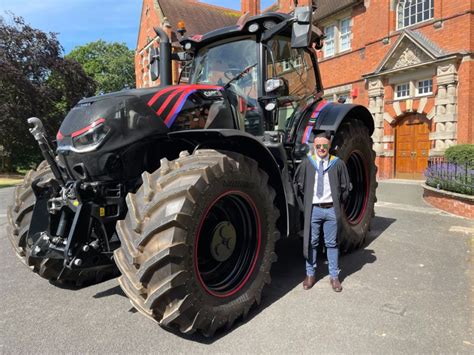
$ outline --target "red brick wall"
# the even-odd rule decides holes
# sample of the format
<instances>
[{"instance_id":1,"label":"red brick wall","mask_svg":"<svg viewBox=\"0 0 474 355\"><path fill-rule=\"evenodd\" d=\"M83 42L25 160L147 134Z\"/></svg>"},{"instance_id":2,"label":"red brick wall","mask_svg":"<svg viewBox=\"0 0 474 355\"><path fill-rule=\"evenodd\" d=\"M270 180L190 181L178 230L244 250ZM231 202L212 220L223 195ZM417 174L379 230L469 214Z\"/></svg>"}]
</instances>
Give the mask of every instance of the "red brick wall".
<instances>
[{"instance_id":1,"label":"red brick wall","mask_svg":"<svg viewBox=\"0 0 474 355\"><path fill-rule=\"evenodd\" d=\"M137 49L135 55L135 65L136 83L136 87L143 87L143 70L148 70L143 68L142 64L142 55L138 52L149 43L149 39L152 39L156 37L156 34L152 28L158 24L161 24L161 20L154 9L154 0L143 0L141 17L140 22L140 26L138 39L137 44ZM148 53L143 53L145 60L145 66L148 62Z\"/></svg>"},{"instance_id":2,"label":"red brick wall","mask_svg":"<svg viewBox=\"0 0 474 355\"><path fill-rule=\"evenodd\" d=\"M424 191L424 199L429 203L435 207L448 212L465 217L474 219L474 204L472 200L465 199L461 198L457 198L444 193L441 190L440 192L429 190L425 188Z\"/></svg>"},{"instance_id":3,"label":"red brick wall","mask_svg":"<svg viewBox=\"0 0 474 355\"><path fill-rule=\"evenodd\" d=\"M359 87L359 97L352 102L368 106L368 100L365 82L361 79L363 74L373 73L396 42L401 32L396 30L396 11L390 9L390 1L367 1L368 7L361 3L352 9L352 31L353 35L350 52L345 52L326 59L319 52L320 62L320 67L323 83L326 89L351 84L355 87ZM447 1L435 0L435 14L432 20L409 27L422 33L430 40L446 52L472 52L474 48L474 1L470 0ZM470 60L459 63L458 72L459 81L458 92L458 143L474 143L474 56ZM379 169L378 177L383 178L393 177L393 157L378 157L377 162ZM386 80L384 84L385 90L385 109L393 118L397 116L392 108L393 96L393 88ZM437 88L436 83L436 78L433 78L433 95L429 98L424 110L424 114L429 113L433 107ZM394 128L386 122L384 128L384 135L394 135ZM419 99L413 99L413 112L419 107ZM442 27L437 29L432 25L442 19ZM403 113L407 105L402 101L400 105ZM388 143L388 150L394 150L393 143ZM389 38L389 44L381 43L384 38ZM431 129L435 132L435 125L431 124Z\"/></svg>"},{"instance_id":4,"label":"red brick wall","mask_svg":"<svg viewBox=\"0 0 474 355\"><path fill-rule=\"evenodd\" d=\"M458 144L469 143L474 143L474 66L474 56L471 60L461 63L458 74L459 75L458 96Z\"/></svg>"},{"instance_id":5,"label":"red brick wall","mask_svg":"<svg viewBox=\"0 0 474 355\"><path fill-rule=\"evenodd\" d=\"M376 159L375 163L378 169L377 174L378 178L381 179L390 179L394 177L394 173L393 169L394 165L394 158L392 157L376 157Z\"/></svg>"}]
</instances>

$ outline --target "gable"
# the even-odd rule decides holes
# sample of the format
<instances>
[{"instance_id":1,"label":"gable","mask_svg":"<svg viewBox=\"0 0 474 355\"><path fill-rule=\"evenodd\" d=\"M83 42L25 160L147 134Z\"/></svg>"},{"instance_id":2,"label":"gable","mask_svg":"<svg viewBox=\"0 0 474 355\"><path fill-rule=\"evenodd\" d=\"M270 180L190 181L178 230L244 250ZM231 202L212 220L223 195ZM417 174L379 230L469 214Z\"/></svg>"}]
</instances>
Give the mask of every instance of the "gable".
<instances>
[{"instance_id":1,"label":"gable","mask_svg":"<svg viewBox=\"0 0 474 355\"><path fill-rule=\"evenodd\" d=\"M430 56L419 47L409 40L406 40L401 43L393 53L391 57L387 60L385 64L381 69L381 71L400 69L423 63L432 61L434 58Z\"/></svg>"},{"instance_id":2,"label":"gable","mask_svg":"<svg viewBox=\"0 0 474 355\"><path fill-rule=\"evenodd\" d=\"M445 53L427 38L418 32L412 31L407 29L403 31L399 38L384 58L375 71L378 74L383 72L400 70L425 63L430 63L445 55Z\"/></svg>"}]
</instances>

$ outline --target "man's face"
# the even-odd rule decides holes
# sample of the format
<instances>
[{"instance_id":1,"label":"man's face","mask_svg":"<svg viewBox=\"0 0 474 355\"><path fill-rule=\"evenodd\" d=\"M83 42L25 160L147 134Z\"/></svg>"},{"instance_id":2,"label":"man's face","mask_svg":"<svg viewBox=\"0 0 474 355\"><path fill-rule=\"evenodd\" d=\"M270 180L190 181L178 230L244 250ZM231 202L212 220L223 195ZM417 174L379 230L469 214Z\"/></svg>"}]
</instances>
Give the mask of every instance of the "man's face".
<instances>
[{"instance_id":1,"label":"man's face","mask_svg":"<svg viewBox=\"0 0 474 355\"><path fill-rule=\"evenodd\" d=\"M314 149L317 154L320 158L325 158L329 153L330 145L330 141L327 139L323 137L316 137L314 141Z\"/></svg>"}]
</instances>

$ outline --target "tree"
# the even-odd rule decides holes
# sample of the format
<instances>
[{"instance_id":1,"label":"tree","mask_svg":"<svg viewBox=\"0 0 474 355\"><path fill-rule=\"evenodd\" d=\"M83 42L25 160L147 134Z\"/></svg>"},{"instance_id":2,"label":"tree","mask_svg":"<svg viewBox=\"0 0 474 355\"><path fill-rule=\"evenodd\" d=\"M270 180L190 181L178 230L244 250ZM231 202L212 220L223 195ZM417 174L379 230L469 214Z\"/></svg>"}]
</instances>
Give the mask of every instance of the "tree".
<instances>
[{"instance_id":1,"label":"tree","mask_svg":"<svg viewBox=\"0 0 474 355\"><path fill-rule=\"evenodd\" d=\"M116 43L106 43L103 39L74 48L66 57L73 59L82 65L86 73L96 81L97 85L97 89L96 94L100 94L134 87L135 83L134 60L134 53L124 44Z\"/></svg>"},{"instance_id":2,"label":"tree","mask_svg":"<svg viewBox=\"0 0 474 355\"><path fill-rule=\"evenodd\" d=\"M11 171L18 167L27 167L32 163L42 160L36 143L28 131L27 118L36 116L42 119L48 133L55 135L62 120L69 110L73 106L83 97L92 95L96 88L93 80L85 73L80 64L72 60L61 56L63 50L55 34L43 32L30 26L24 22L23 18L12 15L8 23L4 17L0 17L0 144L3 148L7 163L6 169Z\"/></svg>"}]
</instances>

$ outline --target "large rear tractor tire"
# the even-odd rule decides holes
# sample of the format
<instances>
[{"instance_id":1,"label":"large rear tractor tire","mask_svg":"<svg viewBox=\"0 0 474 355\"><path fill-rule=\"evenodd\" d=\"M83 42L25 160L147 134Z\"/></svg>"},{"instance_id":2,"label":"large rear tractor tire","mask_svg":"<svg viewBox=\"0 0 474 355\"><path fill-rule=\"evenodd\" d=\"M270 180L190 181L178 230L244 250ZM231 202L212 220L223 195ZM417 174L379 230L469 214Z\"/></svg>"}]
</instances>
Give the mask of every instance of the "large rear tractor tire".
<instances>
[{"instance_id":1,"label":"large rear tractor tire","mask_svg":"<svg viewBox=\"0 0 474 355\"><path fill-rule=\"evenodd\" d=\"M224 326L231 327L236 319L247 314L252 305L259 303L264 285L270 283L270 269L277 256L274 252L275 242L280 236L275 224L280 213L274 205L275 193L268 183L268 175L259 168L255 161L239 154L212 150L197 150L193 155L182 152L179 158L173 161L162 159L160 168L152 174L143 173L143 184L137 192L127 196L128 213L125 220L117 222L117 231L121 241L121 248L115 251L115 260L122 274L118 281L133 305L143 314L157 321L165 328L178 329L185 334L199 330L206 336L212 336L216 330Z\"/></svg>"},{"instance_id":2,"label":"large rear tractor tire","mask_svg":"<svg viewBox=\"0 0 474 355\"><path fill-rule=\"evenodd\" d=\"M86 284L96 283L111 277L116 276L117 272L115 265L97 270L71 270L67 269L63 270L63 260L59 259L43 258L36 258L31 256L31 252L32 242L27 240L28 233L32 219L33 211L36 202L36 198L31 186L34 180L41 179L41 183L46 183L50 179L55 179L48 164L44 161L34 170L30 170L25 177L21 184L15 187L13 198L13 204L8 207L7 214L8 221L7 226L7 234L17 256L21 261L24 264L42 277L54 283L71 285L76 286L82 286Z\"/></svg>"},{"instance_id":3,"label":"large rear tractor tire","mask_svg":"<svg viewBox=\"0 0 474 355\"><path fill-rule=\"evenodd\" d=\"M377 168L375 164L375 153L372 148L373 142L368 130L366 126L358 119L349 119L342 123L337 132L333 142L332 146L337 152L338 157L345 161L349 174L352 185L352 190L345 204L343 213L342 224L343 230L342 237L339 241L340 248L342 252L348 252L362 246L368 233L371 220L374 214L374 205L376 201L376 190L377 186L376 177Z\"/></svg>"}]
</instances>

